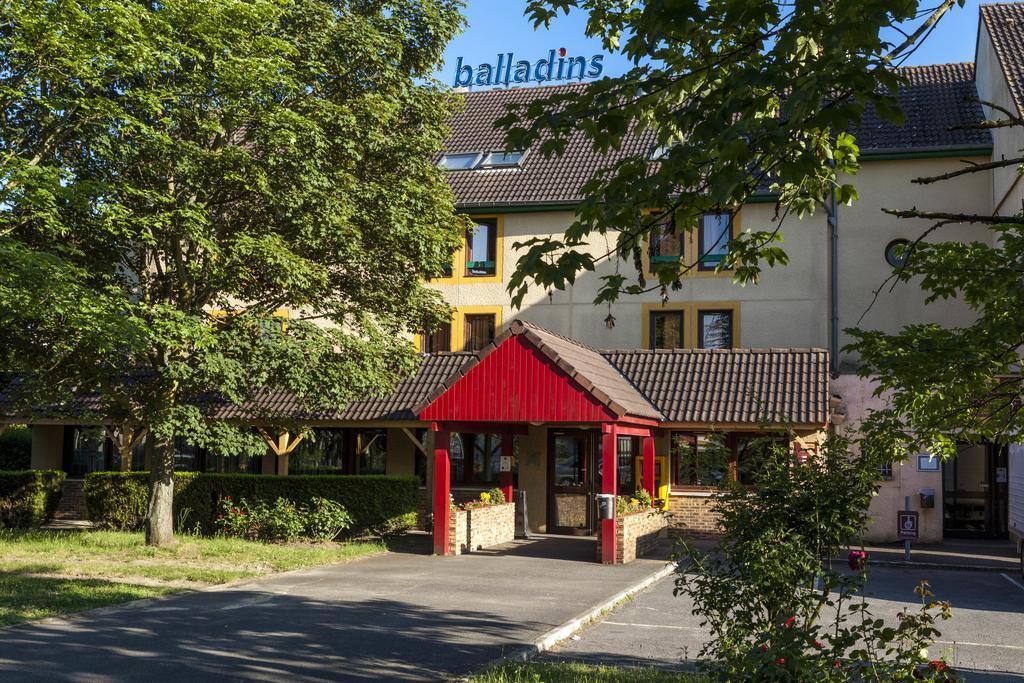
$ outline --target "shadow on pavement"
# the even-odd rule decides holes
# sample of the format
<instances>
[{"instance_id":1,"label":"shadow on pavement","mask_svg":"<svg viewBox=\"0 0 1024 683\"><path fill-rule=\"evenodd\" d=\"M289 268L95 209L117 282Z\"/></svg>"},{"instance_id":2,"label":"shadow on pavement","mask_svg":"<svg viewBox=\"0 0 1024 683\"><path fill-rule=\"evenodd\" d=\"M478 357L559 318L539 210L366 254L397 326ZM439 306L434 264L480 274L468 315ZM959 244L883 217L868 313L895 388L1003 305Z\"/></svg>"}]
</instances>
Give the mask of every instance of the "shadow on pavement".
<instances>
[{"instance_id":1,"label":"shadow on pavement","mask_svg":"<svg viewBox=\"0 0 1024 683\"><path fill-rule=\"evenodd\" d=\"M81 618L25 625L0 632L0 678L7 680L144 680L148 681L263 680L437 680L465 672L503 654L519 631L527 643L534 624L511 624L490 613L454 609L441 613L396 600L368 600L357 603L335 603L253 591L198 593L152 604L124 607L107 615L93 613Z\"/></svg>"}]
</instances>

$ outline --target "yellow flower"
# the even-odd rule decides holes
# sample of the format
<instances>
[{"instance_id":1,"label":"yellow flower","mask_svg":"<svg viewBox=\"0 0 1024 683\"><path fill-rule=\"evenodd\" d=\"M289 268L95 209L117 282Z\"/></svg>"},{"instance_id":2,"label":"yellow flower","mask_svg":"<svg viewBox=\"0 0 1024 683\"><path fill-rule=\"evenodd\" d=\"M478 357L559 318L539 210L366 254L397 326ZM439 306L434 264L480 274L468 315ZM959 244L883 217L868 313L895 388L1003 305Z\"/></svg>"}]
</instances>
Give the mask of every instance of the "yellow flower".
<instances>
[{"instance_id":1,"label":"yellow flower","mask_svg":"<svg viewBox=\"0 0 1024 683\"><path fill-rule=\"evenodd\" d=\"M631 498L630 501L630 506L635 507L639 506L639 501L635 498Z\"/></svg>"},{"instance_id":2,"label":"yellow flower","mask_svg":"<svg viewBox=\"0 0 1024 683\"><path fill-rule=\"evenodd\" d=\"M491 498L491 495L487 492L481 492L480 497L481 501L485 502L489 502Z\"/></svg>"}]
</instances>

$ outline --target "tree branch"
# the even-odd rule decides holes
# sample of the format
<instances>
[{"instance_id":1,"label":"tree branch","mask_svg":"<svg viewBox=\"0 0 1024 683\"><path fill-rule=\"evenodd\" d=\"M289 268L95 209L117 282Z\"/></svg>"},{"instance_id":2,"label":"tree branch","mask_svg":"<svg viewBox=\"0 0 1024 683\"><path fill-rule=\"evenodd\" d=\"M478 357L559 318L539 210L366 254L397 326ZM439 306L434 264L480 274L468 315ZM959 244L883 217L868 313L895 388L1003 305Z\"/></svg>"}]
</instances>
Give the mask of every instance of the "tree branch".
<instances>
[{"instance_id":1,"label":"tree branch","mask_svg":"<svg viewBox=\"0 0 1024 683\"><path fill-rule=\"evenodd\" d=\"M1005 224L1024 225L1024 217L957 213L921 211L916 209L904 210L895 210L882 208L883 213L899 218L918 218L944 221L948 223L973 223L993 225Z\"/></svg>"}]
</instances>

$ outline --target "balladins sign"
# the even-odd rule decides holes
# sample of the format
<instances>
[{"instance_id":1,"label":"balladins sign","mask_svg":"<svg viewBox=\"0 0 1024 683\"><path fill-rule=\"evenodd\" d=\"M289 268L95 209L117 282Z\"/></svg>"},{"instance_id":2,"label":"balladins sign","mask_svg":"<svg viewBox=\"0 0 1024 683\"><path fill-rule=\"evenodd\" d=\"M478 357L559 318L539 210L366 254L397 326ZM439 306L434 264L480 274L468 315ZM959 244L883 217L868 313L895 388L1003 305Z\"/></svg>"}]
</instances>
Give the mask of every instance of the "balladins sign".
<instances>
[{"instance_id":1,"label":"balladins sign","mask_svg":"<svg viewBox=\"0 0 1024 683\"><path fill-rule=\"evenodd\" d=\"M512 52L497 55L496 63L483 63L476 66L464 65L462 57L458 57L453 87L505 85L520 83L554 81L591 78L598 78L603 72L603 55L568 57L564 47L557 50L551 49L547 58L532 62L525 60L516 60Z\"/></svg>"}]
</instances>

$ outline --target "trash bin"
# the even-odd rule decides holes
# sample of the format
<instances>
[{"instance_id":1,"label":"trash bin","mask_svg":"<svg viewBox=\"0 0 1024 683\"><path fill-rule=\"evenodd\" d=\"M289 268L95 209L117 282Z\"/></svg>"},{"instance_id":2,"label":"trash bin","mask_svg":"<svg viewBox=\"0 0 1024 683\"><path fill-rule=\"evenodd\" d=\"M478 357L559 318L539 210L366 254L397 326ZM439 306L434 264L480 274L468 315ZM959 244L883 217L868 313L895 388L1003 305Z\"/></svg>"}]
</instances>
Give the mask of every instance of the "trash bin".
<instances>
[{"instance_id":1,"label":"trash bin","mask_svg":"<svg viewBox=\"0 0 1024 683\"><path fill-rule=\"evenodd\" d=\"M599 518L603 520L606 519L614 519L615 515L615 510L616 496L612 494L597 494L596 496L598 504Z\"/></svg>"}]
</instances>

